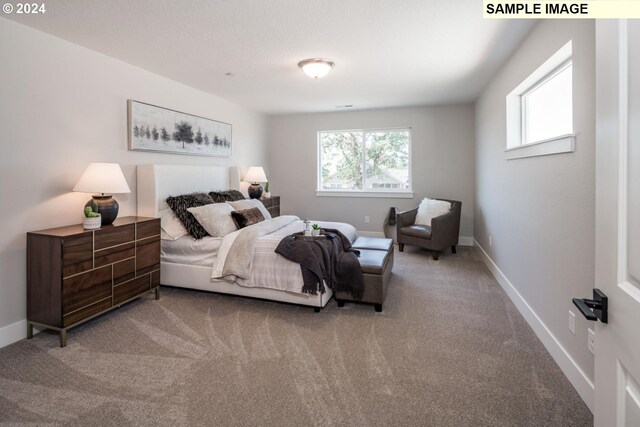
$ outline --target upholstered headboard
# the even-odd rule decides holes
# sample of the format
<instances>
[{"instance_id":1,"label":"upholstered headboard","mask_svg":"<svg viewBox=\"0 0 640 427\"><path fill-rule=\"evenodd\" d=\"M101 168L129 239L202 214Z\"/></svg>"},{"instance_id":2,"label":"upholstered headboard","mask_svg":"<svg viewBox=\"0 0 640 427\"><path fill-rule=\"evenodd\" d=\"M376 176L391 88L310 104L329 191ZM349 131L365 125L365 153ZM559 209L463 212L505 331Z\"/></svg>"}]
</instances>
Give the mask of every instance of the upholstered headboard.
<instances>
[{"instance_id":1,"label":"upholstered headboard","mask_svg":"<svg viewBox=\"0 0 640 427\"><path fill-rule=\"evenodd\" d=\"M159 216L158 212L168 208L166 197L196 192L208 192L217 190L240 189L239 171L237 167L215 166L173 165L164 165L149 164L137 166L137 216L152 217Z\"/></svg>"}]
</instances>

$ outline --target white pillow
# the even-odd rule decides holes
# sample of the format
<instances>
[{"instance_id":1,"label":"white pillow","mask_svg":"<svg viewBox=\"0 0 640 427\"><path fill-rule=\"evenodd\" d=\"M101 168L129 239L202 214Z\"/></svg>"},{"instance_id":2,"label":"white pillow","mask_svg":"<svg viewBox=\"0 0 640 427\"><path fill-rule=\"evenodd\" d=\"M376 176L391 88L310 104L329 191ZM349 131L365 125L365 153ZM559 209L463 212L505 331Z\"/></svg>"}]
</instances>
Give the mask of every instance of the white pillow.
<instances>
[{"instance_id":1,"label":"white pillow","mask_svg":"<svg viewBox=\"0 0 640 427\"><path fill-rule=\"evenodd\" d=\"M247 199L243 200L228 202L235 210L241 210L255 208L255 207L259 208L261 212L265 219L270 219L272 218L269 212L259 200L255 199Z\"/></svg>"},{"instance_id":2,"label":"white pillow","mask_svg":"<svg viewBox=\"0 0 640 427\"><path fill-rule=\"evenodd\" d=\"M415 221L415 225L416 224L431 226L431 222L433 218L440 216L449 212L451 208L451 203L446 201L432 199L428 198L424 198L420 204L418 210Z\"/></svg>"},{"instance_id":3,"label":"white pillow","mask_svg":"<svg viewBox=\"0 0 640 427\"><path fill-rule=\"evenodd\" d=\"M189 234L186 229L171 209L167 209L160 212L161 221L162 239L167 240L175 240L188 234Z\"/></svg>"},{"instance_id":4,"label":"white pillow","mask_svg":"<svg viewBox=\"0 0 640 427\"><path fill-rule=\"evenodd\" d=\"M197 207L191 207L186 210L191 213L205 230L213 237L223 237L228 234L237 230L235 223L230 213L234 211L234 209L229 203L215 203Z\"/></svg>"}]
</instances>

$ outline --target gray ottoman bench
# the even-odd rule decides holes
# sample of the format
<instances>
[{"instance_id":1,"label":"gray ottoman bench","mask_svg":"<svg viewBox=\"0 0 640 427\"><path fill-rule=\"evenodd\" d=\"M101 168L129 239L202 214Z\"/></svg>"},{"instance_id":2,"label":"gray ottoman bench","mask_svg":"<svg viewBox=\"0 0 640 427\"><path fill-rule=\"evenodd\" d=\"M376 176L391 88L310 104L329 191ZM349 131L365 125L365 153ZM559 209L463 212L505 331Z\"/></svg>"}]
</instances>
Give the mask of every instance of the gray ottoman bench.
<instances>
[{"instance_id":1,"label":"gray ottoman bench","mask_svg":"<svg viewBox=\"0 0 640 427\"><path fill-rule=\"evenodd\" d=\"M373 304L376 311L380 312L386 296L390 276L393 265L394 255L393 241L391 239L381 238L359 237L352 246L356 249L360 251L359 261L363 273L364 285L363 297L359 300L354 300L348 292L336 292L335 297L339 307L343 307L346 301L366 303Z\"/></svg>"}]
</instances>

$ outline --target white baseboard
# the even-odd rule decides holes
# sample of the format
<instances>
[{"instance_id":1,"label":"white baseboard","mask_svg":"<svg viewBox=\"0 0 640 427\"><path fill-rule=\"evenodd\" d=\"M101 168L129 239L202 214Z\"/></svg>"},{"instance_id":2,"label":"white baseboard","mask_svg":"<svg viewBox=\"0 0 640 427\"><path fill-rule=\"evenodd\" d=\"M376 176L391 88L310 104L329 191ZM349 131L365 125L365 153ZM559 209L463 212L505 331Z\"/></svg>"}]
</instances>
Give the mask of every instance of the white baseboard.
<instances>
[{"instance_id":1,"label":"white baseboard","mask_svg":"<svg viewBox=\"0 0 640 427\"><path fill-rule=\"evenodd\" d=\"M358 230L357 233L358 236L373 237L377 237L384 238L385 236L384 232L368 231ZM460 236L459 239L458 245L463 246L474 246L474 241L473 237Z\"/></svg>"},{"instance_id":2,"label":"white baseboard","mask_svg":"<svg viewBox=\"0 0 640 427\"><path fill-rule=\"evenodd\" d=\"M474 246L474 239L475 238L471 237L460 236L459 239L458 245L463 246Z\"/></svg>"},{"instance_id":3,"label":"white baseboard","mask_svg":"<svg viewBox=\"0 0 640 427\"><path fill-rule=\"evenodd\" d=\"M22 320L0 328L0 348L1 348L20 340L26 338L27 324L26 320Z\"/></svg>"},{"instance_id":4,"label":"white baseboard","mask_svg":"<svg viewBox=\"0 0 640 427\"><path fill-rule=\"evenodd\" d=\"M532 308L484 250L473 238L474 245L478 247L482 256L482 260L525 319L571 383L592 413L594 409L595 392L593 383L575 361Z\"/></svg>"}]
</instances>

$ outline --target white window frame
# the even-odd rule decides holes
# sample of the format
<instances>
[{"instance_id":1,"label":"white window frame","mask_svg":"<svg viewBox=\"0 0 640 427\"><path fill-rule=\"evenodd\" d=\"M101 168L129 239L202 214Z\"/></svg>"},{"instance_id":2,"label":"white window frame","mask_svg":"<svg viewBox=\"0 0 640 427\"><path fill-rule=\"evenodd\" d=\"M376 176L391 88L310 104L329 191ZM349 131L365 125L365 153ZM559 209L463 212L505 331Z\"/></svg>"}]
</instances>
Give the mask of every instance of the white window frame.
<instances>
[{"instance_id":1,"label":"white window frame","mask_svg":"<svg viewBox=\"0 0 640 427\"><path fill-rule=\"evenodd\" d=\"M323 197L358 197L381 198L413 198L414 194L412 184L412 127L395 127L393 128L346 129L330 130L322 130L317 132L317 183L316 196ZM388 189L374 190L370 189L366 190L328 190L322 189L322 175L321 177L322 164L321 134L330 133L361 132L363 137L363 147L365 143L367 133L382 132L387 132L389 131L408 131L408 152L409 156L408 167L408 189ZM362 163L364 168L365 158L365 151L363 148L362 152Z\"/></svg>"},{"instance_id":2,"label":"white window frame","mask_svg":"<svg viewBox=\"0 0 640 427\"><path fill-rule=\"evenodd\" d=\"M507 145L505 151L508 160L538 156L575 152L575 133L560 135L541 141L527 142L525 138L526 132L526 123L524 103L524 97L546 83L568 67L572 65L572 42L569 41L530 75L510 93L506 96Z\"/></svg>"}]
</instances>

